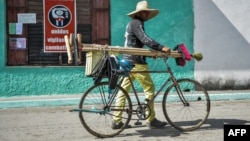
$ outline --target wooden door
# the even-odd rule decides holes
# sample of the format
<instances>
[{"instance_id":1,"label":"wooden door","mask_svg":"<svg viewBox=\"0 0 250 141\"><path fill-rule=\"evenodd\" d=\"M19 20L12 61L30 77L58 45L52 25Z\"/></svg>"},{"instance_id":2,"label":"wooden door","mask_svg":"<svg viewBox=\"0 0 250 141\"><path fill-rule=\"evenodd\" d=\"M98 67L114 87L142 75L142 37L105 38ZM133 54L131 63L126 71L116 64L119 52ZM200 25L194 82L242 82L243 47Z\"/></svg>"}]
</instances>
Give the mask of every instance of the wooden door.
<instances>
[{"instance_id":1,"label":"wooden door","mask_svg":"<svg viewBox=\"0 0 250 141\"><path fill-rule=\"evenodd\" d=\"M27 63L27 25L23 24L22 27L23 28L17 28L22 30L20 34L17 31L16 24L18 21L18 13L26 13L27 11L27 0L7 0L7 24L6 22L7 28L8 39L7 44L7 64L10 65L26 65ZM25 44L24 46L19 44L20 43L19 41L22 40L22 41L26 40Z\"/></svg>"}]
</instances>

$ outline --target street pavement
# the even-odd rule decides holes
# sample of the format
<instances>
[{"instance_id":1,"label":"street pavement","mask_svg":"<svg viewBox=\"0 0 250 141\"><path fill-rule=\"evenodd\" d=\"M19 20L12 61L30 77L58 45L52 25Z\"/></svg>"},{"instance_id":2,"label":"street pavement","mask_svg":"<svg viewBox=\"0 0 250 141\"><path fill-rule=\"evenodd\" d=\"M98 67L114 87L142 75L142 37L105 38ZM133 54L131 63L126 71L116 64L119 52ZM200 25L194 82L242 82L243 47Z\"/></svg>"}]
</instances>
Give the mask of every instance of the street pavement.
<instances>
[{"instance_id":1,"label":"street pavement","mask_svg":"<svg viewBox=\"0 0 250 141\"><path fill-rule=\"evenodd\" d=\"M223 126L225 124L250 125L250 99L241 100L217 100L211 101L211 110L208 118L205 124L200 128L194 131L184 133L176 130L169 125L162 129L149 129L146 127L144 121L142 126L137 126L133 125L134 121L131 121L132 128L126 129L119 135L112 138L106 138L104 139L98 138L88 133L81 124L77 112L69 112L69 109L76 108L78 105L62 106L44 106L32 107L6 108L0 108L0 141L86 141L99 140L104 141L141 141L224 141L223 137L224 133ZM155 109L156 107L157 118L161 120L165 120L162 111L161 103L156 103Z\"/></svg>"}]
</instances>

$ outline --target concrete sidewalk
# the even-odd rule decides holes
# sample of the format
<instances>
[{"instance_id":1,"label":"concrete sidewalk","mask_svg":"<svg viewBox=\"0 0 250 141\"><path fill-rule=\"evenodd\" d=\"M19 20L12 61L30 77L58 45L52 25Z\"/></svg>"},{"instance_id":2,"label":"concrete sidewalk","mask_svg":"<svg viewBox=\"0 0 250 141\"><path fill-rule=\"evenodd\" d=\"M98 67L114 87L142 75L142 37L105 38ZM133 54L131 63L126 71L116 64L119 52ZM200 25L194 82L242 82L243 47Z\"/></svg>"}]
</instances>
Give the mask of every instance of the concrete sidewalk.
<instances>
[{"instance_id":1,"label":"concrete sidewalk","mask_svg":"<svg viewBox=\"0 0 250 141\"><path fill-rule=\"evenodd\" d=\"M79 102L82 95L83 94L76 94L72 95L68 94L69 95L51 95L33 96L29 96L9 97L0 97L0 109L3 108L10 108L33 107L52 106L64 106L77 105ZM211 101L226 100L243 100L250 99L250 90L239 90L235 91L208 91L210 98ZM143 98L143 93L142 96Z\"/></svg>"},{"instance_id":2,"label":"concrete sidewalk","mask_svg":"<svg viewBox=\"0 0 250 141\"><path fill-rule=\"evenodd\" d=\"M90 141L94 140L109 141L159 141L223 141L224 130L223 129L224 124L250 125L250 99L246 100L225 100L211 101L211 110L208 119L202 127L194 131L184 133L176 130L169 125L162 129L156 129L150 130L145 125L145 121L143 121L143 126L134 126L134 121L130 121L132 128L126 129L119 135L112 138L100 139L88 133L82 126L78 116L78 112L69 113L69 109L77 107L77 105L65 106L37 107L15 108L10 108L0 109L0 140L3 141L70 141ZM155 104L156 113L159 120L165 120L162 110L161 104Z\"/></svg>"}]
</instances>

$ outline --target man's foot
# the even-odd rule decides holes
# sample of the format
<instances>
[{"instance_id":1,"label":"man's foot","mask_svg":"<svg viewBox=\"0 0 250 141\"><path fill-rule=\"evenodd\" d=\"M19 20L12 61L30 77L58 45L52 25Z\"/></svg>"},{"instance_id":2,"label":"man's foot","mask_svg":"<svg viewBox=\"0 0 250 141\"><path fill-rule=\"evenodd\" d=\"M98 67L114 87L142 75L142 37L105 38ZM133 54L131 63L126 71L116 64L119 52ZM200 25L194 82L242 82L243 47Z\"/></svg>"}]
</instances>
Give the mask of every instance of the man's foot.
<instances>
[{"instance_id":1,"label":"man's foot","mask_svg":"<svg viewBox=\"0 0 250 141\"><path fill-rule=\"evenodd\" d=\"M124 123L120 122L118 123L112 122L111 128L114 129L119 129L123 127ZM126 128L131 128L131 125L127 125Z\"/></svg>"},{"instance_id":2,"label":"man's foot","mask_svg":"<svg viewBox=\"0 0 250 141\"><path fill-rule=\"evenodd\" d=\"M165 127L163 126L167 125L167 122L162 122L158 120L155 118L153 121L149 122L147 122L147 126L151 129L160 128Z\"/></svg>"}]
</instances>

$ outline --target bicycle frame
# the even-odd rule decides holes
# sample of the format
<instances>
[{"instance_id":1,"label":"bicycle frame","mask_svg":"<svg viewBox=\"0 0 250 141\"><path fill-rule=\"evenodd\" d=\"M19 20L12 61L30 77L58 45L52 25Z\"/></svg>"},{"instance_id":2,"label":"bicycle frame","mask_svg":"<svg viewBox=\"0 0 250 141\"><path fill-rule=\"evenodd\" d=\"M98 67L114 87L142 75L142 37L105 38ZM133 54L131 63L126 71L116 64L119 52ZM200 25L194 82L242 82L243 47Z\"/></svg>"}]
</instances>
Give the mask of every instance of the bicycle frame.
<instances>
[{"instance_id":1,"label":"bicycle frame","mask_svg":"<svg viewBox=\"0 0 250 141\"><path fill-rule=\"evenodd\" d=\"M180 99L186 107L188 104L179 88L179 86L170 66L169 65L167 61L168 61L168 58L166 57L164 58L163 58L165 63L167 67L167 70L159 71L133 71L129 72L130 74L133 73L167 73L169 74L169 78L165 81L163 85L162 84L159 90L158 89L154 96L152 100L148 101L150 104L150 102L155 100L155 99L162 91L167 85L168 84L172 82L175 85L177 93ZM129 80L133 91L134 95L135 96L138 103L139 106L141 103L139 99L139 97L134 85L131 79L130 75L128 75ZM120 82L119 84L120 86L122 82L124 78L124 77L123 77Z\"/></svg>"},{"instance_id":2,"label":"bicycle frame","mask_svg":"<svg viewBox=\"0 0 250 141\"><path fill-rule=\"evenodd\" d=\"M169 77L160 88L161 89L157 90L153 98L153 99L147 101L147 104L150 104L151 101L152 103L155 99L162 91L168 84L172 82L172 84L174 84L178 95L180 99L184 105L184 106L188 106L189 105L187 101L185 99L181 91L180 90L179 86L177 82L176 78L175 78L171 68L168 63L168 57L163 57L164 61L167 67L167 70L153 71L130 71L129 74L134 73L168 73L169 75ZM74 109L70 110L71 112L75 111L76 112L86 112L99 113L104 114L109 112L109 110L116 111L116 109L106 109L104 108L104 110L92 110ZM132 88L132 90L136 99L137 104L140 105L142 104L139 98L138 92L137 92L133 83L131 79L130 75L126 76L127 77L128 77ZM110 106L112 103L117 94L117 91L115 95L114 93L110 98L110 100L106 101L106 105L105 107L110 107ZM118 84L120 87L122 82L125 77L125 76L122 76ZM101 90L99 91L104 91L102 90ZM106 55L108 56L107 53ZM131 111L132 112L135 110Z\"/></svg>"}]
</instances>

